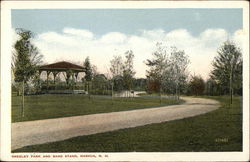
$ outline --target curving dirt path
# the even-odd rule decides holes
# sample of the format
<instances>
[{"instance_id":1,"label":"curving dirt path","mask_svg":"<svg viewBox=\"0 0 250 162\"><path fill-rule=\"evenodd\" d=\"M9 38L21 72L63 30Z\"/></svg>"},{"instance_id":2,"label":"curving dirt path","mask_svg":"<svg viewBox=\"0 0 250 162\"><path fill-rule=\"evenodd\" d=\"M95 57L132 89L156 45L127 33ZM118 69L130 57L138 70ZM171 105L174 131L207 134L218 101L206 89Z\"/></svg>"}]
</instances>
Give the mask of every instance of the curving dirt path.
<instances>
[{"instance_id":1,"label":"curving dirt path","mask_svg":"<svg viewBox=\"0 0 250 162\"><path fill-rule=\"evenodd\" d=\"M52 119L41 120L31 121L24 122L12 123L12 150L26 146L51 142L63 140L74 137L79 136L88 135L110 131L126 128L141 126L154 123L158 123L190 117L206 113L214 110L219 107L219 102L210 99L194 98L182 97L186 102L181 105L176 105L145 109L126 111L107 113L89 115L68 117Z\"/></svg>"}]
</instances>

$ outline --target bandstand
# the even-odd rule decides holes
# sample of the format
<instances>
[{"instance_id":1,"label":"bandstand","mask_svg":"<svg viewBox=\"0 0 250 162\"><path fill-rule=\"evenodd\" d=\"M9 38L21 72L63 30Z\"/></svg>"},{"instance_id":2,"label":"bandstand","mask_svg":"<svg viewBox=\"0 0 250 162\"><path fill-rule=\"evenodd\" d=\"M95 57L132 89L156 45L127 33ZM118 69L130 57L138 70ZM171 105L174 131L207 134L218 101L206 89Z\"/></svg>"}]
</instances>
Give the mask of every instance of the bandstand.
<instances>
[{"instance_id":1,"label":"bandstand","mask_svg":"<svg viewBox=\"0 0 250 162\"><path fill-rule=\"evenodd\" d=\"M65 75L66 85L69 85L70 78L72 78L72 81L75 82L76 82L78 78L78 74L80 73L84 73L84 67L68 62L64 61L62 61L60 62L53 63L51 64L43 65L38 68L39 74L40 77L41 75L41 73L45 71L46 73L47 93L48 91L49 93L48 89L49 85L49 77L52 72L53 76L53 80L55 86L56 83L56 77L62 73ZM67 91L67 92L71 93L73 91ZM74 90L74 85L72 89L73 90ZM66 89L65 90L62 92L66 92ZM55 90L54 91L55 93Z\"/></svg>"}]
</instances>

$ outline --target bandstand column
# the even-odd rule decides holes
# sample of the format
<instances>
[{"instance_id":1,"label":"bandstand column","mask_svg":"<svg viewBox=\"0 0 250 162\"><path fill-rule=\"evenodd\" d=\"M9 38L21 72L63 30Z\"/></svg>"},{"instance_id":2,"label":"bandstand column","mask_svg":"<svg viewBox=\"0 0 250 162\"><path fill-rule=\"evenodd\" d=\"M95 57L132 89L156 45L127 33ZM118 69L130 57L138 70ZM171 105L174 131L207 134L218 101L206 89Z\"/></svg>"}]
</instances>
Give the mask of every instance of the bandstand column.
<instances>
[{"instance_id":1,"label":"bandstand column","mask_svg":"<svg viewBox=\"0 0 250 162\"><path fill-rule=\"evenodd\" d=\"M39 88L41 88L41 82L40 81L42 70L39 70L38 72L39 76L38 81Z\"/></svg>"},{"instance_id":2,"label":"bandstand column","mask_svg":"<svg viewBox=\"0 0 250 162\"><path fill-rule=\"evenodd\" d=\"M52 72L50 71L46 71L47 73L47 89L48 91L48 87L49 83L48 82L50 73Z\"/></svg>"}]
</instances>

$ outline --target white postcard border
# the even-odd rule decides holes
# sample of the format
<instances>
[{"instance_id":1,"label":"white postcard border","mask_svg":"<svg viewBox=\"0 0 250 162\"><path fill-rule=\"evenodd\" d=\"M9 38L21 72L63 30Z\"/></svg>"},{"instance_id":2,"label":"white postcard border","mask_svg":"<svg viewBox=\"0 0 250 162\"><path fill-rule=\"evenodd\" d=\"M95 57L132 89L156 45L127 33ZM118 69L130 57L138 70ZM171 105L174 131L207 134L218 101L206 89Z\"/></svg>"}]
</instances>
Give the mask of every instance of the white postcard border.
<instances>
[{"instance_id":1,"label":"white postcard border","mask_svg":"<svg viewBox=\"0 0 250 162\"><path fill-rule=\"evenodd\" d=\"M136 1L84 1L51 1L5 1L1 3L1 79L1 155L1 160L24 161L22 160L31 161L48 161L46 160L55 161L113 161L208 161L244 161L249 160L249 3L246 1L235 2L237 1L184 1ZM243 30L245 37L243 61L243 118L243 152L182 152L178 153L172 152L165 152L157 153L153 152L141 153L138 152L134 153L11 153L11 95L11 18L11 9L63 9L66 8L74 9L109 8L184 8L243 8ZM18 158L12 158L12 155L45 155L47 154L52 155L56 154L67 155L73 154L96 155L96 158L30 158L26 159ZM104 156L108 155L108 159L97 157L100 155Z\"/></svg>"}]
</instances>

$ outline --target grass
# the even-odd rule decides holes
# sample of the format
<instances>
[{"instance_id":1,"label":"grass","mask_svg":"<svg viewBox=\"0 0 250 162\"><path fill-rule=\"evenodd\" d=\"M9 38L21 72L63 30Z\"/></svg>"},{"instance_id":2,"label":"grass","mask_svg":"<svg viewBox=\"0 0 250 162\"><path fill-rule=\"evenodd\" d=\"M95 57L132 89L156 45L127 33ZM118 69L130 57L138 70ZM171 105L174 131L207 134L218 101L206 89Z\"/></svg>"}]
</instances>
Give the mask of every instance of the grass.
<instances>
[{"instance_id":1,"label":"grass","mask_svg":"<svg viewBox=\"0 0 250 162\"><path fill-rule=\"evenodd\" d=\"M157 124L153 124L139 127L126 129L86 136L77 137L62 141L44 144L29 146L14 150L14 152L131 152L135 151L140 152L179 152L204 151L208 152L213 151L242 151L242 106L241 97L234 97L233 104L230 108L229 101L229 97L208 97L220 101L221 107L214 111L206 114L191 118Z\"/></svg>"},{"instance_id":2,"label":"grass","mask_svg":"<svg viewBox=\"0 0 250 162\"><path fill-rule=\"evenodd\" d=\"M66 95L37 95L25 96L25 115L23 118L21 115L21 110L22 104L21 96L16 96L14 93L12 96L12 122L29 121L34 120L54 118L70 116L83 115L100 113L120 111L153 107L157 107L167 105L178 104L184 102L182 101L171 100L169 99L162 100L162 105L159 99L155 98L114 98L112 103L112 99L109 97L104 97L96 96L89 99L89 97L85 95L78 95L80 94L74 95L70 94Z\"/></svg>"}]
</instances>

